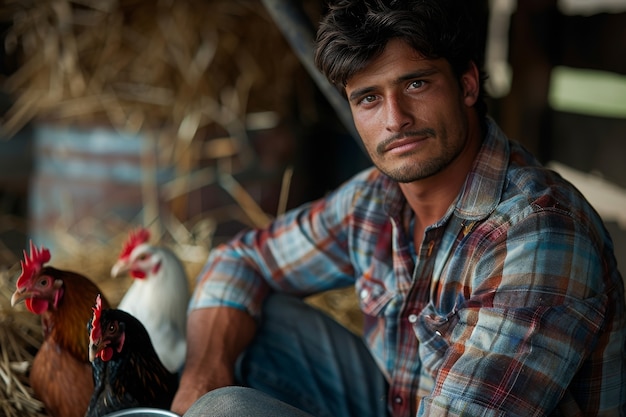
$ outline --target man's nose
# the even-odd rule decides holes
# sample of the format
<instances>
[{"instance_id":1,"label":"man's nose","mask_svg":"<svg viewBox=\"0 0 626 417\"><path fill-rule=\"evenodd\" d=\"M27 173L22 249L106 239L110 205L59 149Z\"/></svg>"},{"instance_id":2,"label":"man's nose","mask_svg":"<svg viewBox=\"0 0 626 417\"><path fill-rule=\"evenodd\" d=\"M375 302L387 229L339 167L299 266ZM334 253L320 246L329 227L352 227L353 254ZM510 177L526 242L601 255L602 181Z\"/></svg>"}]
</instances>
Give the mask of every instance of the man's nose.
<instances>
[{"instance_id":1,"label":"man's nose","mask_svg":"<svg viewBox=\"0 0 626 417\"><path fill-rule=\"evenodd\" d=\"M386 129L391 132L399 132L407 128L412 123L413 117L409 109L409 108L401 97L388 97L385 103Z\"/></svg>"}]
</instances>

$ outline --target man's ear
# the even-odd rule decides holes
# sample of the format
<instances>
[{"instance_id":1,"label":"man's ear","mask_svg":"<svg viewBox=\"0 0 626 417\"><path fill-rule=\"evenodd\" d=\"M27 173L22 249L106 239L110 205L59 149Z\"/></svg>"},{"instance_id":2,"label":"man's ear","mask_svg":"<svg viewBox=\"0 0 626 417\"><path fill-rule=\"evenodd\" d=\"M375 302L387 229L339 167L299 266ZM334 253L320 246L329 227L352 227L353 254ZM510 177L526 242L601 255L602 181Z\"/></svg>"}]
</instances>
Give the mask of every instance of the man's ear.
<instances>
[{"instance_id":1,"label":"man's ear","mask_svg":"<svg viewBox=\"0 0 626 417\"><path fill-rule=\"evenodd\" d=\"M473 106L476 102L478 98L479 94L480 82L480 76L479 71L475 63L471 62L468 69L462 74L461 79L461 85L463 89L463 93L464 101L465 105L469 107Z\"/></svg>"}]
</instances>

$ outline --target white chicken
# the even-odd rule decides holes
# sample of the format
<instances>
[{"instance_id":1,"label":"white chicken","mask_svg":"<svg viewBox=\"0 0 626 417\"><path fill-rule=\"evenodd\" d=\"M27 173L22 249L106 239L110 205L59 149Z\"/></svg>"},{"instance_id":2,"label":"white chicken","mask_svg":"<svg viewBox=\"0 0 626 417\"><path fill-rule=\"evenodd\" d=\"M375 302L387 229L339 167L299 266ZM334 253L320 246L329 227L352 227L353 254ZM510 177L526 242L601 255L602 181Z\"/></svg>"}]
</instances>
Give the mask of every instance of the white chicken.
<instances>
[{"instance_id":1,"label":"white chicken","mask_svg":"<svg viewBox=\"0 0 626 417\"><path fill-rule=\"evenodd\" d=\"M112 268L111 275L117 277L127 272L134 280L122 298L117 308L135 316L145 327L160 359L167 369L176 373L181 371L184 362L186 350L186 326L187 308L190 296L188 278L182 263L173 251L166 247L149 244L150 234L146 228L131 232L118 259Z\"/></svg>"}]
</instances>

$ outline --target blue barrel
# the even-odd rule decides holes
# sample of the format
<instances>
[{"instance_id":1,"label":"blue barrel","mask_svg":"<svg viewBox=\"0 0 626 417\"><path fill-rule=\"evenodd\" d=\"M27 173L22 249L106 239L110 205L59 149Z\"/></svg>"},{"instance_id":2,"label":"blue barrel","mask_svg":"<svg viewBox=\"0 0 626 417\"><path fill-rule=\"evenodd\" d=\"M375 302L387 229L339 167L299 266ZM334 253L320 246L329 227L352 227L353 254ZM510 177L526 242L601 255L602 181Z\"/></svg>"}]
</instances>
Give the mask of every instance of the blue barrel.
<instances>
[{"instance_id":1,"label":"blue barrel","mask_svg":"<svg viewBox=\"0 0 626 417\"><path fill-rule=\"evenodd\" d=\"M143 209L142 182L146 180L145 175L155 175L142 169L142 152L154 152L152 138L139 134L126 134L104 128L82 128L47 125L36 125L33 130L33 170L28 194L29 218L29 234L36 244L48 247L52 252L61 254L65 248L60 243L60 235L67 234L79 241L92 240L96 243L106 243L114 231L119 232L123 225L135 225L142 222L141 214ZM162 184L173 177L172 167L160 167L156 170L156 184Z\"/></svg>"}]
</instances>

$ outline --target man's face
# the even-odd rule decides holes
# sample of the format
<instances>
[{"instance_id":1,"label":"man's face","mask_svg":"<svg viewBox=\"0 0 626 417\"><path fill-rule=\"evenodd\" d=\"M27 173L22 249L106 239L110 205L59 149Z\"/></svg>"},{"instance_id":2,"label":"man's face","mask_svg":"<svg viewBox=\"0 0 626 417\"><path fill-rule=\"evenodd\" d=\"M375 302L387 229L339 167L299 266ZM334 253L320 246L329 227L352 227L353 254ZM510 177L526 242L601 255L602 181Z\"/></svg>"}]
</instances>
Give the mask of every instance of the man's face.
<instances>
[{"instance_id":1,"label":"man's face","mask_svg":"<svg viewBox=\"0 0 626 417\"><path fill-rule=\"evenodd\" d=\"M366 67L348 80L346 91L356 127L373 162L383 172L398 182L411 182L435 175L454 163L469 144L468 131L468 118L478 95L478 75L474 67L462 75L460 84L447 61L443 59L426 59L403 41L395 39L389 42L383 53Z\"/></svg>"}]
</instances>

